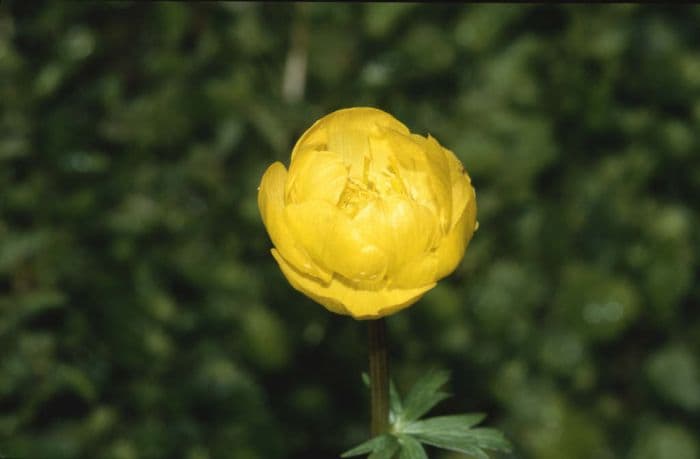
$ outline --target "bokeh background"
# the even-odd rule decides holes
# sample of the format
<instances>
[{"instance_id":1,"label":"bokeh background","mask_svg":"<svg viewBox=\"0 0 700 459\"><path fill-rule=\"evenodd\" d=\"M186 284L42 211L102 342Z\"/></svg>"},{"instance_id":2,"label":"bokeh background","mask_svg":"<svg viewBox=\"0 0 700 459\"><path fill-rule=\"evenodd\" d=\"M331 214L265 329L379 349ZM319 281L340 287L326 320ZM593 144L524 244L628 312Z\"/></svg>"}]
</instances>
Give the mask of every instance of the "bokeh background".
<instances>
[{"instance_id":1,"label":"bokeh background","mask_svg":"<svg viewBox=\"0 0 700 459\"><path fill-rule=\"evenodd\" d=\"M394 379L404 391L428 368L450 369L452 398L438 406L435 415L480 410L514 442L513 459L698 459L700 455L700 326L698 268L700 189L700 51L698 6L588 5L499 5L30 2L20 0L0 3L0 457L47 459L215 459L331 458L367 437L368 395L359 375L366 369L366 324L331 314L291 289L268 253L271 245L257 211L256 190L263 171L274 160L286 162L295 139L317 118L340 107L368 105L388 110L417 133L431 133L462 159L477 189L480 227L460 268L413 307L388 319ZM430 450L431 458L456 459L458 455Z\"/></svg>"}]
</instances>

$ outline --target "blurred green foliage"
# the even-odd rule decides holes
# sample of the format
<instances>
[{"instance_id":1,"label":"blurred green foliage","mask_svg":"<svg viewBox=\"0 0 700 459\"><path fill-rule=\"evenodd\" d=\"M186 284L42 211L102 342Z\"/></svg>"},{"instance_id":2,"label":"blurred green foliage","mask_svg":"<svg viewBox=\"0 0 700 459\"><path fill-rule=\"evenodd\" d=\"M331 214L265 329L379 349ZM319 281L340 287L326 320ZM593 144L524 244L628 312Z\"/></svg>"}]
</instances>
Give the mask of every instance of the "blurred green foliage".
<instances>
[{"instance_id":1,"label":"blurred green foliage","mask_svg":"<svg viewBox=\"0 0 700 459\"><path fill-rule=\"evenodd\" d=\"M393 375L403 389L433 366L452 370L452 397L435 414L481 411L514 442L516 458L693 459L700 458L700 290L698 279L700 192L700 46L697 39L698 6L586 5L519 5L163 3L13 2L0 3L0 455L25 458L202 459L330 458L367 438L367 394L359 378L366 359L364 324L329 313L290 289L269 254L270 243L257 212L256 188L267 164L286 159L296 137L321 115L345 106L372 105L390 112L416 132L433 134L463 160L477 189L480 227L461 267L415 306L389 319ZM307 62L302 98L282 92L290 49ZM457 458L454 454L431 451L432 457Z\"/></svg>"}]
</instances>

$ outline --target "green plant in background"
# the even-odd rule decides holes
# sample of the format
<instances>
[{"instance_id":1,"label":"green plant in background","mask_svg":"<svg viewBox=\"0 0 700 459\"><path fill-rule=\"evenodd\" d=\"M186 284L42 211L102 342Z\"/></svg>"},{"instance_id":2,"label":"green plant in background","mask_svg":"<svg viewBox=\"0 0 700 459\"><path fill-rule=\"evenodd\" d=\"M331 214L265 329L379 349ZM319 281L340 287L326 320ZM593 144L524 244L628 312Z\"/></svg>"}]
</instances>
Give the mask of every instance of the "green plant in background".
<instances>
[{"instance_id":1,"label":"green plant in background","mask_svg":"<svg viewBox=\"0 0 700 459\"><path fill-rule=\"evenodd\" d=\"M328 458L366 439L366 390L343 369L365 367L364 335L355 321L326 312L288 286L267 253L269 245L256 203L258 181L270 162L283 161L309 121L346 106L381 106L418 132L430 132L466 165L478 194L480 228L463 263L422 298L420 304L388 319L392 375L402 395L431 367L450 368L452 397L433 408L430 417L472 411L489 413L488 424L502 430L522 459L618 459L699 459L698 389L700 330L698 263L700 199L700 70L697 32L700 10L696 5L521 5L347 4L38 2L0 1L0 454L17 457L100 459ZM425 447L432 458L451 459L457 454Z\"/></svg>"}]
</instances>

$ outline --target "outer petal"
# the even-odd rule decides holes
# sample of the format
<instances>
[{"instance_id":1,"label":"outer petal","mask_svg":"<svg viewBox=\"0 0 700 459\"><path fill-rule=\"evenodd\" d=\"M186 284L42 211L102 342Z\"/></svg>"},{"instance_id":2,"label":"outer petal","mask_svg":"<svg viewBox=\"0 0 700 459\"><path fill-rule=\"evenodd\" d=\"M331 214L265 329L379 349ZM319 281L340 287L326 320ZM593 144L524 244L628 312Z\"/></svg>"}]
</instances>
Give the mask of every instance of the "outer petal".
<instances>
[{"instance_id":1,"label":"outer petal","mask_svg":"<svg viewBox=\"0 0 700 459\"><path fill-rule=\"evenodd\" d=\"M273 254L286 278L294 288L303 293L333 312L352 316L356 319L374 319L388 315L409 306L419 300L425 293L437 284L433 283L419 288L387 290L362 290L349 285L334 277L328 285L324 285L298 271L274 250Z\"/></svg>"},{"instance_id":2,"label":"outer petal","mask_svg":"<svg viewBox=\"0 0 700 459\"><path fill-rule=\"evenodd\" d=\"M429 284L435 281L436 264L425 263L432 250L440 243L440 235L437 218L431 210L406 197L394 195L372 201L356 215L353 221L365 239L379 246L387 255L389 261L387 275L390 286L403 287L415 287Z\"/></svg>"},{"instance_id":3,"label":"outer petal","mask_svg":"<svg viewBox=\"0 0 700 459\"><path fill-rule=\"evenodd\" d=\"M258 205L263 222L273 243L278 250L288 261L299 269L326 282L330 280L331 273L322 271L295 241L288 230L284 217L284 191L287 174L285 167L279 162L275 162L267 169L262 178L258 194Z\"/></svg>"},{"instance_id":4,"label":"outer petal","mask_svg":"<svg viewBox=\"0 0 700 459\"><path fill-rule=\"evenodd\" d=\"M338 273L352 281L381 281L387 269L387 258L383 251L375 245L365 240L347 215L325 201L318 200L288 205L285 209L285 216L287 224L295 238L316 263L328 271Z\"/></svg>"},{"instance_id":5,"label":"outer petal","mask_svg":"<svg viewBox=\"0 0 700 459\"><path fill-rule=\"evenodd\" d=\"M306 200L318 199L327 201L331 204L336 205L346 185L348 170L343 161L337 154L327 151L320 151L308 148L299 151L291 163L285 189L285 195L288 203L302 202Z\"/></svg>"},{"instance_id":6,"label":"outer petal","mask_svg":"<svg viewBox=\"0 0 700 459\"><path fill-rule=\"evenodd\" d=\"M438 263L436 279L440 279L451 273L458 265L461 260L474 232L476 223L476 202L474 190L471 187L471 193L464 209L460 217L452 229L447 235L436 252Z\"/></svg>"},{"instance_id":7,"label":"outer petal","mask_svg":"<svg viewBox=\"0 0 700 459\"><path fill-rule=\"evenodd\" d=\"M394 173L400 177L403 187L406 191L407 195L416 201L427 206L434 207L434 203L425 153L421 147L410 135L389 129L382 129L380 135L374 136L370 139L372 151L376 154L389 155L395 159L395 168Z\"/></svg>"},{"instance_id":8,"label":"outer petal","mask_svg":"<svg viewBox=\"0 0 700 459\"><path fill-rule=\"evenodd\" d=\"M438 258L434 253L430 253L421 258L407 263L398 270L390 279L390 286L396 288L408 288L413 286L428 285L437 281Z\"/></svg>"},{"instance_id":9,"label":"outer petal","mask_svg":"<svg viewBox=\"0 0 700 459\"><path fill-rule=\"evenodd\" d=\"M449 165L450 179L452 192L453 214L453 220L450 229L452 229L457 223L469 201L474 199L474 190L471 184L471 179L464 169L462 164L452 151L443 148L444 153Z\"/></svg>"},{"instance_id":10,"label":"outer petal","mask_svg":"<svg viewBox=\"0 0 700 459\"><path fill-rule=\"evenodd\" d=\"M354 178L361 178L365 170L365 159L369 154L369 135L379 127L386 127L409 134L408 128L386 112L370 107L356 107L336 111L320 119L305 132L296 144L292 153L292 161L305 148L312 145L316 148L332 151L341 156L350 169L350 176Z\"/></svg>"},{"instance_id":11,"label":"outer petal","mask_svg":"<svg viewBox=\"0 0 700 459\"><path fill-rule=\"evenodd\" d=\"M441 226L446 233L451 220L451 193L449 169L449 164L438 143L432 138L426 138L413 134L405 134L389 129L383 129L380 137L371 139L372 145L372 150L386 150L391 151L396 159L398 167L397 174L401 177L403 185L412 199L432 209L440 219Z\"/></svg>"},{"instance_id":12,"label":"outer petal","mask_svg":"<svg viewBox=\"0 0 700 459\"><path fill-rule=\"evenodd\" d=\"M453 216L453 207L451 187L450 166L444 151L436 139L429 135L424 142L427 161L430 168L435 198L438 204L443 233L448 233Z\"/></svg>"}]
</instances>

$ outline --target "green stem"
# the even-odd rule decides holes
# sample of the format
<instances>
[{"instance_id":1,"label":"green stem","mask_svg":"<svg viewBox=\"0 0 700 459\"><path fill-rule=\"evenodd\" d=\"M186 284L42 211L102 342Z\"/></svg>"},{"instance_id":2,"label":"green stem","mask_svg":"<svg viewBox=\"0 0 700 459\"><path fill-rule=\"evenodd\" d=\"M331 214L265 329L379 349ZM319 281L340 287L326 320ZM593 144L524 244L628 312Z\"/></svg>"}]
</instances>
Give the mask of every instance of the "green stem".
<instances>
[{"instance_id":1,"label":"green stem","mask_svg":"<svg viewBox=\"0 0 700 459\"><path fill-rule=\"evenodd\" d=\"M388 362L386 339L386 324L384 318L368 321L369 327L369 366L371 397L371 431L373 437L388 431L389 423L389 395Z\"/></svg>"}]
</instances>

